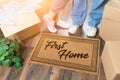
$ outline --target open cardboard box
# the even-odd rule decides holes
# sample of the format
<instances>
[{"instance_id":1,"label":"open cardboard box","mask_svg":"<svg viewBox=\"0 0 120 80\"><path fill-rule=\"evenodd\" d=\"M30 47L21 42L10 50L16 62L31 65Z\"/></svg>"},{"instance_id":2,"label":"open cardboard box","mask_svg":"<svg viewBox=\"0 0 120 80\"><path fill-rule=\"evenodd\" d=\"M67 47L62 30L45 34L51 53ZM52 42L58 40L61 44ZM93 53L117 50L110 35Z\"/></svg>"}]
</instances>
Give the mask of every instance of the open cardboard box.
<instances>
[{"instance_id":1,"label":"open cardboard box","mask_svg":"<svg viewBox=\"0 0 120 80\"><path fill-rule=\"evenodd\" d=\"M105 44L105 45L102 55L102 61L105 73L107 80L120 80L120 41L107 41Z\"/></svg>"},{"instance_id":2,"label":"open cardboard box","mask_svg":"<svg viewBox=\"0 0 120 80\"><path fill-rule=\"evenodd\" d=\"M120 4L120 0L111 0L117 2Z\"/></svg>"},{"instance_id":3,"label":"open cardboard box","mask_svg":"<svg viewBox=\"0 0 120 80\"><path fill-rule=\"evenodd\" d=\"M100 27L100 33L99 34L104 41L120 41L120 22L116 22L108 19L104 19L103 17L102 22L102 23Z\"/></svg>"},{"instance_id":4,"label":"open cardboard box","mask_svg":"<svg viewBox=\"0 0 120 80\"><path fill-rule=\"evenodd\" d=\"M109 1L105 7L104 11L103 16L102 22L100 26L100 31L99 35L104 39L102 40L108 41L112 41L116 40L119 41L120 39L120 30L119 32L120 28L120 3L118 3L114 1Z\"/></svg>"},{"instance_id":5,"label":"open cardboard box","mask_svg":"<svg viewBox=\"0 0 120 80\"><path fill-rule=\"evenodd\" d=\"M37 16L35 12L27 12L29 13L25 13L23 14L25 18L25 24L21 25L15 25L17 26L13 25L15 26L11 25L0 25L1 30L3 33L5 37L10 38L12 38L10 37L15 35L19 37L17 38L21 38L19 39L22 40L27 39L27 38L36 34L40 32L39 26L40 22L40 20L38 16Z\"/></svg>"}]
</instances>

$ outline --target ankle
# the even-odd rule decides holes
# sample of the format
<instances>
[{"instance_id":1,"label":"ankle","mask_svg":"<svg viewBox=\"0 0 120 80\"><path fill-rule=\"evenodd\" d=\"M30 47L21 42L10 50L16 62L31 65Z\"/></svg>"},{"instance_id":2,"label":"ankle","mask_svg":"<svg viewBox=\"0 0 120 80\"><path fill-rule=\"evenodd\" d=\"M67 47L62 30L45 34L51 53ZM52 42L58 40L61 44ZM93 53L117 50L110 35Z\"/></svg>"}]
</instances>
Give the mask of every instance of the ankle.
<instances>
[{"instance_id":1,"label":"ankle","mask_svg":"<svg viewBox=\"0 0 120 80\"><path fill-rule=\"evenodd\" d=\"M55 12L49 11L47 15L48 15L49 20L54 21L55 15L57 14L53 13Z\"/></svg>"},{"instance_id":2,"label":"ankle","mask_svg":"<svg viewBox=\"0 0 120 80\"><path fill-rule=\"evenodd\" d=\"M96 27L89 26L88 24L84 24L83 26L83 30L84 34L90 37L94 37L96 35L97 29Z\"/></svg>"},{"instance_id":3,"label":"ankle","mask_svg":"<svg viewBox=\"0 0 120 80\"><path fill-rule=\"evenodd\" d=\"M79 28L80 27L72 24L68 30L69 33L71 34L75 34Z\"/></svg>"}]
</instances>

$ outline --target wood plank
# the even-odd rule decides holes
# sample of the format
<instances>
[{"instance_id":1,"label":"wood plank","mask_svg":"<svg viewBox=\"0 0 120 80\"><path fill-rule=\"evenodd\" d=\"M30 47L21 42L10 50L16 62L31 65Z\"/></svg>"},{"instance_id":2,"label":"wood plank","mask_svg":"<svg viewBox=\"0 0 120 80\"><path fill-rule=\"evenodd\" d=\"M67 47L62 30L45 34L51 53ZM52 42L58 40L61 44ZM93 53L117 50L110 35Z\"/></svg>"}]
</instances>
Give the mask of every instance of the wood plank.
<instances>
[{"instance_id":1,"label":"wood plank","mask_svg":"<svg viewBox=\"0 0 120 80\"><path fill-rule=\"evenodd\" d=\"M9 74L7 76L6 80L19 80L19 78L23 69L25 64L26 64L26 60L27 60L33 48L31 47L25 47L24 45L23 50L21 53L22 53L21 56L24 61L23 64L23 68L19 69L17 69L13 67L12 66L10 72L8 72ZM0 80L1 80L1 79L0 78Z\"/></svg>"},{"instance_id":2,"label":"wood plank","mask_svg":"<svg viewBox=\"0 0 120 80\"><path fill-rule=\"evenodd\" d=\"M9 66L5 67L4 67L0 65L0 80L5 80L10 71L11 68Z\"/></svg>"},{"instance_id":3,"label":"wood plank","mask_svg":"<svg viewBox=\"0 0 120 80\"><path fill-rule=\"evenodd\" d=\"M105 77L104 69L101 61L100 66L100 71L99 76L99 80L106 80L106 75Z\"/></svg>"},{"instance_id":4,"label":"wood plank","mask_svg":"<svg viewBox=\"0 0 120 80\"><path fill-rule=\"evenodd\" d=\"M55 80L59 79L58 76L59 78L60 69L55 67L53 67L51 72L53 73L50 75L50 79L48 80Z\"/></svg>"},{"instance_id":5,"label":"wood plank","mask_svg":"<svg viewBox=\"0 0 120 80\"><path fill-rule=\"evenodd\" d=\"M23 73L23 76L19 79L22 80L49 80L49 77L51 73L51 67L41 65L33 64L28 64L26 69L24 70L27 72Z\"/></svg>"}]
</instances>

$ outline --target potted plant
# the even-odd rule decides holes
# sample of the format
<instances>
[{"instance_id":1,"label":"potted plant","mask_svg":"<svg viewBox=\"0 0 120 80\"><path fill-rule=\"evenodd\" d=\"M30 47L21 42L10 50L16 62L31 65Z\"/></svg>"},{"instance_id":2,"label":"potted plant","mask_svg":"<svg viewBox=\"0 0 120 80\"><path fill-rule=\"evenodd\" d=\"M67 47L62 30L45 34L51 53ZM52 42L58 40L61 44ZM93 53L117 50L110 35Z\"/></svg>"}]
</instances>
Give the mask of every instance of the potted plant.
<instances>
[{"instance_id":1,"label":"potted plant","mask_svg":"<svg viewBox=\"0 0 120 80\"><path fill-rule=\"evenodd\" d=\"M15 68L21 68L22 66L22 59L20 57L20 47L18 42L16 38L14 40L10 40L2 37L1 39L0 37L0 63L3 67L4 66L14 65Z\"/></svg>"}]
</instances>

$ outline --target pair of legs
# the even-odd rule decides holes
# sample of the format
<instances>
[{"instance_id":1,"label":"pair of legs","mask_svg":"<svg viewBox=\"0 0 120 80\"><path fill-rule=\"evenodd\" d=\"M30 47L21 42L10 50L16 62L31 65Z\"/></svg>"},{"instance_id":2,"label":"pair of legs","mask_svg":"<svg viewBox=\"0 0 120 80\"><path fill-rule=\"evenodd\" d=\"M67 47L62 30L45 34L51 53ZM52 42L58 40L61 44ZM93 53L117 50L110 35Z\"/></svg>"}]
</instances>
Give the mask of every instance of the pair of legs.
<instances>
[{"instance_id":1,"label":"pair of legs","mask_svg":"<svg viewBox=\"0 0 120 80\"><path fill-rule=\"evenodd\" d=\"M49 12L47 14L42 17L43 17L46 23L47 27L50 32L53 32L53 33L57 31L57 30L54 25L55 24L55 20L54 19L55 19L55 16L57 16L61 10L67 5L68 2L71 0L52 0L51 5ZM57 23L60 26L64 28L65 27L65 28L68 28L69 24L64 22L60 20L57 21ZM68 24L68 25L67 24ZM67 26L67 27L66 27Z\"/></svg>"},{"instance_id":2,"label":"pair of legs","mask_svg":"<svg viewBox=\"0 0 120 80\"><path fill-rule=\"evenodd\" d=\"M96 26L97 28L97 25L101 22L103 10L104 10L104 7L108 0L92 0L92 4L91 9L90 11L88 20L86 24L84 24L85 18L86 18L87 10L88 0L73 0L72 14L71 15L73 21L73 25L71 26L70 27L68 31L73 34L76 32L79 26L83 25L83 29L86 35L89 36L95 36L95 35L97 31ZM54 17L58 14L59 14L60 11L65 7L69 0L53 0L51 6L51 8L48 14L47 13L47 18L49 15L49 20L51 24L52 22L51 27L52 28L53 26L54 30L53 33L54 31L55 33L56 29L54 26ZM46 17L45 18L46 20Z\"/></svg>"},{"instance_id":3,"label":"pair of legs","mask_svg":"<svg viewBox=\"0 0 120 80\"><path fill-rule=\"evenodd\" d=\"M101 22L104 9L105 5L108 1L109 0L92 0L91 9L89 13L89 17L87 21L88 22L83 25L83 29L84 33L88 36L95 36L97 31L97 27L99 23L100 25L100 21Z\"/></svg>"}]
</instances>

